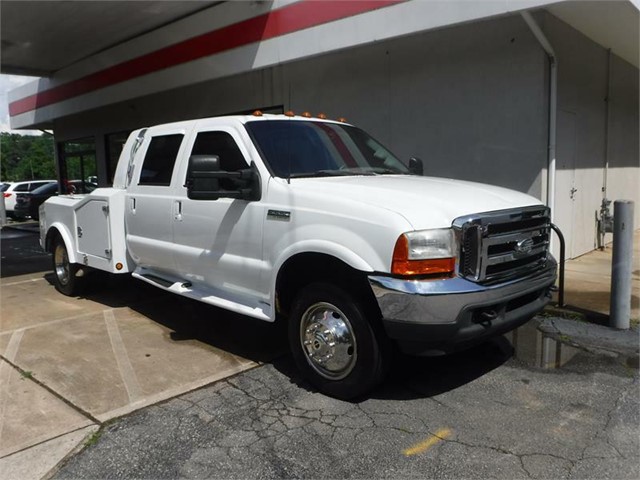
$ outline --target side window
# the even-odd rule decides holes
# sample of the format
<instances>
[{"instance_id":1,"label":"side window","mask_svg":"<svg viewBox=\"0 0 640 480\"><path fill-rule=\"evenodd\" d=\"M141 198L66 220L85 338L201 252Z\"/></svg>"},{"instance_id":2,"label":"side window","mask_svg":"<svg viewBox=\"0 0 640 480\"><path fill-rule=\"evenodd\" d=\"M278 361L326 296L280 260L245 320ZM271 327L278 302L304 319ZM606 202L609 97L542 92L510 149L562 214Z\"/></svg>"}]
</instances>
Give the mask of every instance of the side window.
<instances>
[{"instance_id":1,"label":"side window","mask_svg":"<svg viewBox=\"0 0 640 480\"><path fill-rule=\"evenodd\" d=\"M174 134L172 135L157 136L152 138L144 159L138 184L143 185L170 186L171 179L178 152L183 138L183 134Z\"/></svg>"},{"instance_id":2,"label":"side window","mask_svg":"<svg viewBox=\"0 0 640 480\"><path fill-rule=\"evenodd\" d=\"M232 136L228 133L223 131L199 132L190 155L206 155L211 156L215 155L219 157L221 171L236 171L249 168L240 150ZM235 179L219 179L219 186L221 190L235 190L240 186Z\"/></svg>"},{"instance_id":3,"label":"side window","mask_svg":"<svg viewBox=\"0 0 640 480\"><path fill-rule=\"evenodd\" d=\"M13 190L17 192L24 192L29 191L29 185L28 183L24 183L16 186Z\"/></svg>"},{"instance_id":4,"label":"side window","mask_svg":"<svg viewBox=\"0 0 640 480\"><path fill-rule=\"evenodd\" d=\"M221 131L199 132L190 155L201 155L218 156L220 160L220 169L224 171L234 171L249 168L240 150L232 136L229 133Z\"/></svg>"},{"instance_id":5,"label":"side window","mask_svg":"<svg viewBox=\"0 0 640 480\"><path fill-rule=\"evenodd\" d=\"M50 182L33 182L35 183L31 183L29 187L30 191L31 191L49 183Z\"/></svg>"}]
</instances>

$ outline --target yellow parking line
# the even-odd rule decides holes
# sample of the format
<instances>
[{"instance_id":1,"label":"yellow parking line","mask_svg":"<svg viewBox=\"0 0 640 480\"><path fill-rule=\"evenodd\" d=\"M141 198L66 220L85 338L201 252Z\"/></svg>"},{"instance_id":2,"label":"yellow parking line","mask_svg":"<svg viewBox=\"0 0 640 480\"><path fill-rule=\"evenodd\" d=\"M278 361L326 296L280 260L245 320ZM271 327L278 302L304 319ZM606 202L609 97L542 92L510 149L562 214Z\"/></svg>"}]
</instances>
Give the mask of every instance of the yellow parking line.
<instances>
[{"instance_id":1,"label":"yellow parking line","mask_svg":"<svg viewBox=\"0 0 640 480\"><path fill-rule=\"evenodd\" d=\"M403 453L406 456L410 456L425 452L435 445L441 441L447 439L451 434L451 430L447 428L444 428L439 430L434 434L424 441L420 442L409 448L404 450Z\"/></svg>"}]
</instances>

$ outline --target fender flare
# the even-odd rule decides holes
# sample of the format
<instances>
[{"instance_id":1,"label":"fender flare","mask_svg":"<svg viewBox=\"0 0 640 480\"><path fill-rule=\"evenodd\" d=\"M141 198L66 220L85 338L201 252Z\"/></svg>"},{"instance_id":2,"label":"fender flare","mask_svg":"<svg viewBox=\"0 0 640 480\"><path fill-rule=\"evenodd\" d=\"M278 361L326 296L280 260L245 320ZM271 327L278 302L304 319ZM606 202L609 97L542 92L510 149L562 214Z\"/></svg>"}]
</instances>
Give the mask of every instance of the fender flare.
<instances>
[{"instance_id":1,"label":"fender flare","mask_svg":"<svg viewBox=\"0 0 640 480\"><path fill-rule=\"evenodd\" d=\"M60 235L64 242L67 250L67 254L69 258L69 263L78 263L77 259L78 259L72 238L71 234L68 229L63 223L59 222L55 222L49 226L45 239L45 246L48 247L53 234L56 232Z\"/></svg>"},{"instance_id":2,"label":"fender flare","mask_svg":"<svg viewBox=\"0 0 640 480\"><path fill-rule=\"evenodd\" d=\"M270 297L271 305L275 305L276 286L279 274L283 266L289 260L299 254L313 253L327 255L341 261L353 269L364 272L373 272L374 270L369 263L360 256L351 250L341 245L334 242L323 240L305 240L291 245L281 253L274 265L270 282ZM275 318L275 307L272 314Z\"/></svg>"}]
</instances>

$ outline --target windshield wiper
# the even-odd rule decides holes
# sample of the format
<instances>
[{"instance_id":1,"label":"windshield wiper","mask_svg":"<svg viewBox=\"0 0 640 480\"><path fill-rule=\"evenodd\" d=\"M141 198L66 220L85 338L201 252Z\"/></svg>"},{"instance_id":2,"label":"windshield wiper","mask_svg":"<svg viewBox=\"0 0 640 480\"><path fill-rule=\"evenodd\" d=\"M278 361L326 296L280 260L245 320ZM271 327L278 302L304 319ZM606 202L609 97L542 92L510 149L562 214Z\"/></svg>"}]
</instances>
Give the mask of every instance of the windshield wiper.
<instances>
[{"instance_id":1,"label":"windshield wiper","mask_svg":"<svg viewBox=\"0 0 640 480\"><path fill-rule=\"evenodd\" d=\"M372 172L362 171L354 171L346 169L340 170L319 170L314 172L294 173L290 175L290 178L303 178L318 177L341 176L346 176L369 175L376 175Z\"/></svg>"},{"instance_id":2,"label":"windshield wiper","mask_svg":"<svg viewBox=\"0 0 640 480\"><path fill-rule=\"evenodd\" d=\"M374 174L379 174L377 175L384 174L405 175L409 175L409 173L403 172L396 169L393 169L381 167L368 167L368 171Z\"/></svg>"}]
</instances>

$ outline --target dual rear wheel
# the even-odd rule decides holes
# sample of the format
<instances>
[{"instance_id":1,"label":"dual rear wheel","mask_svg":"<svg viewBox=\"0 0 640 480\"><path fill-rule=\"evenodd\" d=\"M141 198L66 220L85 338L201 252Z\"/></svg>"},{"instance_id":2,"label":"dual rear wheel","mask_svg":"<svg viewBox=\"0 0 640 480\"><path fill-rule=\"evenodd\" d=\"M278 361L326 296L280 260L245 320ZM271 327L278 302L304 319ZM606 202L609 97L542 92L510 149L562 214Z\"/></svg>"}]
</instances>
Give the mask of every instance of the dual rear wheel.
<instances>
[{"instance_id":1,"label":"dual rear wheel","mask_svg":"<svg viewBox=\"0 0 640 480\"><path fill-rule=\"evenodd\" d=\"M79 268L77 264L70 263L67 248L61 236L57 235L53 241L52 250L52 264L54 276L54 286L59 292L67 296L74 296L79 293L82 285L82 277L77 276Z\"/></svg>"}]
</instances>

